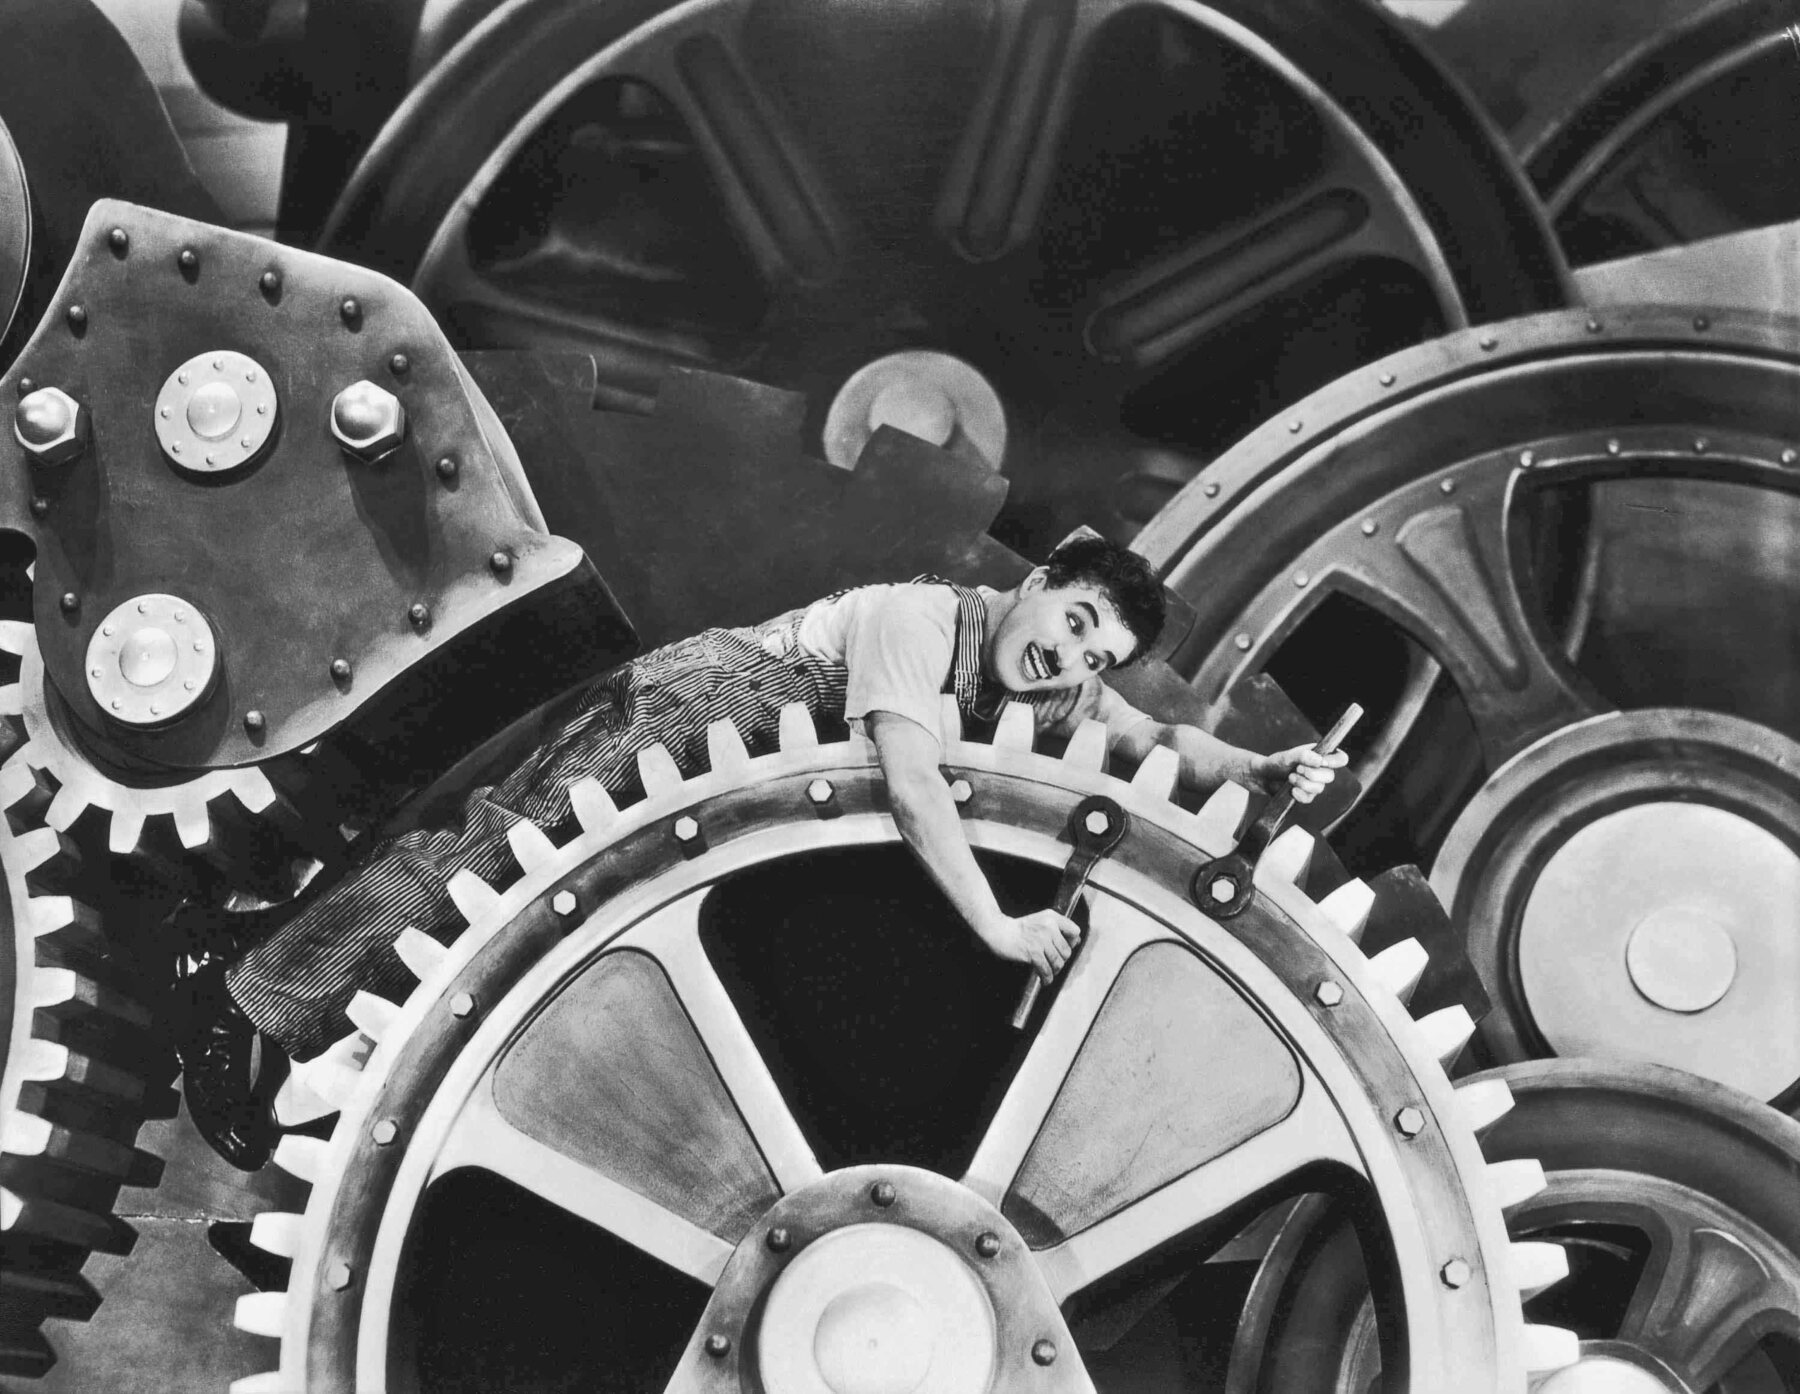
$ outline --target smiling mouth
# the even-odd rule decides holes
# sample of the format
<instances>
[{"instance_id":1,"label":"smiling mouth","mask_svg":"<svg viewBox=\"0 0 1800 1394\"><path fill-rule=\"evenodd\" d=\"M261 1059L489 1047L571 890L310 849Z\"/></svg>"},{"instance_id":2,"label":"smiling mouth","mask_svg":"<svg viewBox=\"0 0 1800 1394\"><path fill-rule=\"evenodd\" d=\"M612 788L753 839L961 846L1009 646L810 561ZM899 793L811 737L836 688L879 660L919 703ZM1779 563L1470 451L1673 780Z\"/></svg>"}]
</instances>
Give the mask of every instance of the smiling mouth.
<instances>
[{"instance_id":1,"label":"smiling mouth","mask_svg":"<svg viewBox=\"0 0 1800 1394\"><path fill-rule=\"evenodd\" d=\"M1023 666L1028 676L1035 681L1048 681L1055 677L1059 669L1054 656L1036 643L1027 643L1023 656Z\"/></svg>"}]
</instances>

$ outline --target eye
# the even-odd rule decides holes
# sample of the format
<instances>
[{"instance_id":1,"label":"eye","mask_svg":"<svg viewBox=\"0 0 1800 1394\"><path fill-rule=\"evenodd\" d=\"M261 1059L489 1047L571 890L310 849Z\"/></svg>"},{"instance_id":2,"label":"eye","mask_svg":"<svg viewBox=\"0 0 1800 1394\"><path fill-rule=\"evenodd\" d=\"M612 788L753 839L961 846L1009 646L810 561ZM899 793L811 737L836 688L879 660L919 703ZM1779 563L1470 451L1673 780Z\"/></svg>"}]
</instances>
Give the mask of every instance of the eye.
<instances>
[{"instance_id":1,"label":"eye","mask_svg":"<svg viewBox=\"0 0 1800 1394\"><path fill-rule=\"evenodd\" d=\"M1091 654L1084 655L1086 664L1090 672L1098 672L1102 666L1101 661Z\"/></svg>"},{"instance_id":2,"label":"eye","mask_svg":"<svg viewBox=\"0 0 1800 1394\"><path fill-rule=\"evenodd\" d=\"M1067 611L1066 618L1070 629L1073 634L1079 637L1083 631L1083 622L1081 616L1076 611Z\"/></svg>"}]
</instances>

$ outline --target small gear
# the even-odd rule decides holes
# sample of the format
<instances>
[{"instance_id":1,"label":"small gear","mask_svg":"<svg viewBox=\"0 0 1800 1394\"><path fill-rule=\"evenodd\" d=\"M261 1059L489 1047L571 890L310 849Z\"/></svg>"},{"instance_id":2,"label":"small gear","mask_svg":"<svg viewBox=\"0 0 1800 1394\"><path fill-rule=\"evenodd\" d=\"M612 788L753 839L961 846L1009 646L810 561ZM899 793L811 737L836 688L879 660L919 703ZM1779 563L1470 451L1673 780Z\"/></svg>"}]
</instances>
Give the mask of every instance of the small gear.
<instances>
[{"instance_id":1,"label":"small gear","mask_svg":"<svg viewBox=\"0 0 1800 1394\"><path fill-rule=\"evenodd\" d=\"M922 1376L934 1388L1095 1388L1064 1313L1143 1279L1142 1261L1225 1225L1266 1193L1341 1184L1375 1199L1375 1227L1394 1256L1394 1341L1417 1391L1524 1391L1527 1375L1575 1359L1573 1334L1523 1323L1518 1292L1553 1280L1561 1253L1507 1242L1501 1212L1543 1184L1535 1162L1487 1163L1475 1135L1511 1105L1503 1084L1455 1090L1442 1070L1473 1029L1461 1006L1412 1020L1402 1003L1425 965L1416 943L1367 958L1355 943L1375 893L1353 880L1316 904L1299 887L1313 843L1292 829L1260 860L1256 896L1228 933L1194 909L1187 886L1198 867L1230 850L1246 795L1229 785L1193 814L1173 803L1174 752L1154 752L1128 783L1105 774L1105 729L1089 722L1059 758L1033 752L1030 711L1011 708L990 745L963 742L953 705L945 720L945 770L977 854L1059 867L1072 808L1096 795L1115 801L1131 821L1120 847L1093 871L1089 932L956 1181L911 1165L872 1163L826 1170L699 935L711 898L760 866L797 896L818 859L900 851L873 745L860 739L820 745L803 707L784 711L779 751L752 759L729 721L709 729L710 772L685 781L661 746L639 755L647 798L622 812L592 780L570 791L581 830L563 847L526 821L509 834L523 876L504 892L464 872L448 888L469 927L449 946L409 929L395 947L420 984L403 1005L361 993L349 1009L359 1031L297 1072L339 1120L328 1140L288 1135L275 1160L313 1186L305 1213L260 1215L253 1242L294 1260L289 1289L242 1298L237 1326L281 1341L280 1369L238 1381L235 1394L355 1388L368 1394L415 1382L428 1302L408 1261L445 1215L436 1187L485 1176L529 1199L547 1206L558 1265L572 1273L589 1238L679 1284L680 1330L651 1365L681 1390L757 1368L767 1389L802 1388L857 1331L902 1341L899 1358L926 1361L925 1346L971 1352ZM662 1321L650 1295L629 1287L620 1341ZM947 1265L969 1282L921 1284L918 1274ZM482 1292L508 1259L484 1250ZM1202 1047L1216 1068L1191 1068Z\"/></svg>"}]
</instances>

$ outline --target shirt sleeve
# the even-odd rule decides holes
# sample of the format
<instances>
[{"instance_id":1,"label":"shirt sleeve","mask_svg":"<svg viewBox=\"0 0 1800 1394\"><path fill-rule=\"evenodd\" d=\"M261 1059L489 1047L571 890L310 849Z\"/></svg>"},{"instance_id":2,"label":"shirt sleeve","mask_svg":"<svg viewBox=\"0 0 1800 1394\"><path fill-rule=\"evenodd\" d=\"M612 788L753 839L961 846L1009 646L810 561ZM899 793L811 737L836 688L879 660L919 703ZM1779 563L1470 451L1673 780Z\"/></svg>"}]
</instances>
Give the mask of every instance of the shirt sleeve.
<instances>
[{"instance_id":1,"label":"shirt sleeve","mask_svg":"<svg viewBox=\"0 0 1800 1394\"><path fill-rule=\"evenodd\" d=\"M940 695L952 664L955 639L955 610L946 612L934 587L899 587L872 599L851 622L845 641L846 687L845 719L858 722L876 710L907 717L937 737L940 729Z\"/></svg>"}]
</instances>

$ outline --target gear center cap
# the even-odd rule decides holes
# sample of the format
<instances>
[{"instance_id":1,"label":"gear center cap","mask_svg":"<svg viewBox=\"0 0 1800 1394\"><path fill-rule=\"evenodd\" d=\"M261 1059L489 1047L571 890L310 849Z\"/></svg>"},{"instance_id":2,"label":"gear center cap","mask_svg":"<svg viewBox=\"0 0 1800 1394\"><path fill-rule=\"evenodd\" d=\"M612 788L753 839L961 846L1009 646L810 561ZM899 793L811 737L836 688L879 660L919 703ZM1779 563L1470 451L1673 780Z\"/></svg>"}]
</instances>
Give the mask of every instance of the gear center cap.
<instances>
[{"instance_id":1,"label":"gear center cap","mask_svg":"<svg viewBox=\"0 0 1800 1394\"><path fill-rule=\"evenodd\" d=\"M926 1233L891 1224L855 1224L824 1235L795 1258L770 1289L757 1340L760 1373L767 1394L979 1394L989 1388L995 1361L995 1316L984 1288L956 1254Z\"/></svg>"},{"instance_id":2,"label":"gear center cap","mask_svg":"<svg viewBox=\"0 0 1800 1394\"><path fill-rule=\"evenodd\" d=\"M1632 932L1626 947L1627 968L1635 988L1649 1001L1668 1010L1687 1013L1697 1012L1716 1004L1731 987L1737 972L1737 953L1730 931L1697 907L1680 905L1661 908L1646 916Z\"/></svg>"}]
</instances>

